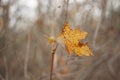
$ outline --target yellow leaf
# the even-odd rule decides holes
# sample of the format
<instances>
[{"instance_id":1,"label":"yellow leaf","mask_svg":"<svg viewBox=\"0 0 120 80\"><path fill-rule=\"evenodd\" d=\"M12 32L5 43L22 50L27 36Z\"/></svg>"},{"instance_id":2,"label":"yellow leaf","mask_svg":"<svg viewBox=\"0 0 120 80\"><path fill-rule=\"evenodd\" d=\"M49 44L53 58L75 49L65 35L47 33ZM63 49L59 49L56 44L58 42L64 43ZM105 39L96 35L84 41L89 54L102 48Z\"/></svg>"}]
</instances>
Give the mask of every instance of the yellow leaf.
<instances>
[{"instance_id":1,"label":"yellow leaf","mask_svg":"<svg viewBox=\"0 0 120 80\"><path fill-rule=\"evenodd\" d=\"M84 56L82 55L88 56L92 55L92 54L88 46L87 45L87 44L80 43L80 40L85 39L85 37L86 37L88 33L84 31L80 31L79 29L71 29L69 23L66 23L62 31L62 33L57 37L60 38L61 38L66 46L69 56L73 51L76 55L80 56Z\"/></svg>"},{"instance_id":2,"label":"yellow leaf","mask_svg":"<svg viewBox=\"0 0 120 80\"><path fill-rule=\"evenodd\" d=\"M51 44L55 43L56 41L57 40L53 37L48 37L48 43Z\"/></svg>"}]
</instances>

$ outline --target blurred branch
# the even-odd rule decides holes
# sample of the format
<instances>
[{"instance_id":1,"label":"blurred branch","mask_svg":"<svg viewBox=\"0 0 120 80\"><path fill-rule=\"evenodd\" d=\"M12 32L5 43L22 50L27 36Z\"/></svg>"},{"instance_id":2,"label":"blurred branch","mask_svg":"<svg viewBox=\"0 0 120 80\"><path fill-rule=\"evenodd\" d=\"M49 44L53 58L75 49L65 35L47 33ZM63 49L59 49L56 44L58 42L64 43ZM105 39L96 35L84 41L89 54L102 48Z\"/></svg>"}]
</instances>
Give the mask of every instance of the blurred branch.
<instances>
[{"instance_id":1,"label":"blurred branch","mask_svg":"<svg viewBox=\"0 0 120 80\"><path fill-rule=\"evenodd\" d=\"M0 78L1 80L5 80L1 74L0 73Z\"/></svg>"},{"instance_id":2,"label":"blurred branch","mask_svg":"<svg viewBox=\"0 0 120 80\"><path fill-rule=\"evenodd\" d=\"M120 80L116 78L118 77L116 76L118 76L116 72L114 67L114 63L118 63L117 62L116 62L118 58L119 60L120 54L120 52L118 52L120 45L116 45L114 52L115 53L119 53L116 55L112 55L110 59L109 59L107 64L108 68L108 69L111 74L115 79L116 80ZM120 41L117 43L120 44ZM118 50L117 51L117 49L118 49ZM118 64L118 65L119 65L120 64Z\"/></svg>"},{"instance_id":3,"label":"blurred branch","mask_svg":"<svg viewBox=\"0 0 120 80\"><path fill-rule=\"evenodd\" d=\"M85 17L83 20L83 24L81 24L85 27L88 26L89 21L88 23L91 13L91 11L92 11L94 6L92 5L91 4L92 7L88 10L86 16L84 13ZM85 12L86 14L86 11ZM88 21L87 22L87 20L88 20Z\"/></svg>"},{"instance_id":4,"label":"blurred branch","mask_svg":"<svg viewBox=\"0 0 120 80\"><path fill-rule=\"evenodd\" d=\"M6 75L5 80L8 80L8 69L7 60L5 56L4 57L4 61L5 65Z\"/></svg>"},{"instance_id":5,"label":"blurred branch","mask_svg":"<svg viewBox=\"0 0 120 80\"><path fill-rule=\"evenodd\" d=\"M117 79L117 75L115 71L114 70L113 64L118 57L119 59L120 54L116 55L115 54L112 58L111 56L111 60L110 58L107 65L109 71L111 75L111 76L115 78L115 80L119 80Z\"/></svg>"},{"instance_id":6,"label":"blurred branch","mask_svg":"<svg viewBox=\"0 0 120 80\"><path fill-rule=\"evenodd\" d=\"M101 15L98 23L94 33L93 42L93 47L96 48L97 46L96 47L96 42L99 30L101 26L104 26L105 15L106 7L107 0L101 0L101 4L100 2L101 6Z\"/></svg>"},{"instance_id":7,"label":"blurred branch","mask_svg":"<svg viewBox=\"0 0 120 80\"><path fill-rule=\"evenodd\" d=\"M85 72L84 76L80 78L81 77L78 77L79 80L79 78L82 80L89 80L92 76L93 74L98 68L102 63L109 59L109 54L104 54L98 59L100 60L98 60L91 66L89 70ZM101 59L101 57L102 57L102 58Z\"/></svg>"},{"instance_id":8,"label":"blurred branch","mask_svg":"<svg viewBox=\"0 0 120 80\"><path fill-rule=\"evenodd\" d=\"M69 0L67 0L66 5L66 11L65 16L65 20L64 25L68 20L68 12Z\"/></svg>"},{"instance_id":9,"label":"blurred branch","mask_svg":"<svg viewBox=\"0 0 120 80\"><path fill-rule=\"evenodd\" d=\"M24 69L24 74L25 78L26 78L30 77L28 75L28 63L30 50L31 42L31 31L29 34L28 32L27 39L28 40L27 43L25 56Z\"/></svg>"},{"instance_id":10,"label":"blurred branch","mask_svg":"<svg viewBox=\"0 0 120 80\"><path fill-rule=\"evenodd\" d=\"M101 26L101 16L95 30L93 40L93 47L96 48L96 41L98 34L98 32Z\"/></svg>"}]
</instances>

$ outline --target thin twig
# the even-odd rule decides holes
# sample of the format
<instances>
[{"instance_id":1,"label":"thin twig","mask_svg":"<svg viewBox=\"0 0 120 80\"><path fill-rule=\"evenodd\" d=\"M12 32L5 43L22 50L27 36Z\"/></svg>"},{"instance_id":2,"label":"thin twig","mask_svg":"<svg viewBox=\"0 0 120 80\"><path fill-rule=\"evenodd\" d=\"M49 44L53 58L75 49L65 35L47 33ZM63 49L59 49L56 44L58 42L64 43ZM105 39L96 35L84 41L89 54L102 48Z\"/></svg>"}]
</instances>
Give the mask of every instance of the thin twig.
<instances>
[{"instance_id":1,"label":"thin twig","mask_svg":"<svg viewBox=\"0 0 120 80\"><path fill-rule=\"evenodd\" d=\"M51 61L51 65L50 76L50 80L52 80L53 69L54 65L54 55L56 51L57 47L57 43L55 46L56 47L52 46L55 47L53 48L52 52Z\"/></svg>"},{"instance_id":2,"label":"thin twig","mask_svg":"<svg viewBox=\"0 0 120 80\"><path fill-rule=\"evenodd\" d=\"M51 65L50 76L50 80L52 80L52 76L53 70L54 58L54 51L52 54Z\"/></svg>"}]
</instances>

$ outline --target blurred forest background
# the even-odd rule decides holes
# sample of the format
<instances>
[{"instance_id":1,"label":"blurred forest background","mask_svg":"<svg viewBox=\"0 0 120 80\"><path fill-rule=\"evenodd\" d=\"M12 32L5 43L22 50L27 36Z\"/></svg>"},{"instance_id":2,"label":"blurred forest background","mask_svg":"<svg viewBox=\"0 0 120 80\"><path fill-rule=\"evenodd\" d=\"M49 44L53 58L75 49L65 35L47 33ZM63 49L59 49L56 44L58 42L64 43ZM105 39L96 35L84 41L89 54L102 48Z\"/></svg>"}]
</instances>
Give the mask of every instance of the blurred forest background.
<instances>
[{"instance_id":1,"label":"blurred forest background","mask_svg":"<svg viewBox=\"0 0 120 80\"><path fill-rule=\"evenodd\" d=\"M56 37L61 31L65 21L67 0L0 0L0 80L49 80L50 69L51 51L51 46L49 45L45 36L52 36ZM120 0L69 0L67 19L73 29L78 27L82 30L89 32L87 39L84 41L89 43L88 44L92 51L94 56L87 57L83 56L84 57L78 57L74 55L68 56L66 50L59 46L55 55L54 70L53 74L54 80L120 80L120 25Z\"/></svg>"}]
</instances>

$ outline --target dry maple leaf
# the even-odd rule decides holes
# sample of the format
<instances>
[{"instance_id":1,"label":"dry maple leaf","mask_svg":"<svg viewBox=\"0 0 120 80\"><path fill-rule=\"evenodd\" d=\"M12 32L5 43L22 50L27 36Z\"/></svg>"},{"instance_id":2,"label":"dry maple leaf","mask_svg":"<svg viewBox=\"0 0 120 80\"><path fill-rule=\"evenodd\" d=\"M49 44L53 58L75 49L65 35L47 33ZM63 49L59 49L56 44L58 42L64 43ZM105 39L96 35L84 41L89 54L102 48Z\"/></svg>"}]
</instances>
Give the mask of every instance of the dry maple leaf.
<instances>
[{"instance_id":1,"label":"dry maple leaf","mask_svg":"<svg viewBox=\"0 0 120 80\"><path fill-rule=\"evenodd\" d=\"M62 31L62 33L57 37L63 40L64 44L65 44L69 55L73 52L79 56L84 56L82 55L88 56L92 55L92 54L88 46L87 45L87 44L80 43L80 40L85 39L85 37L86 37L88 33L83 31L81 31L78 29L71 29L69 23L66 23Z\"/></svg>"}]
</instances>

